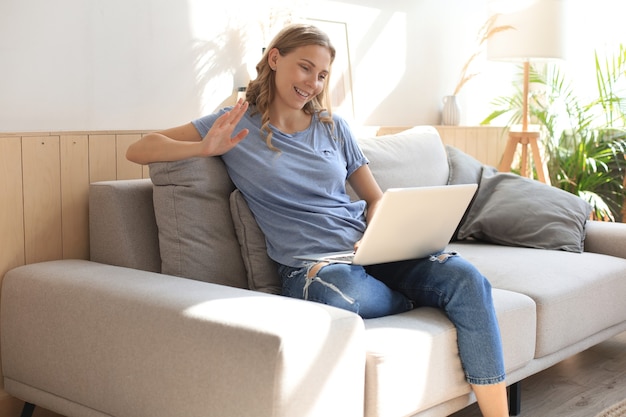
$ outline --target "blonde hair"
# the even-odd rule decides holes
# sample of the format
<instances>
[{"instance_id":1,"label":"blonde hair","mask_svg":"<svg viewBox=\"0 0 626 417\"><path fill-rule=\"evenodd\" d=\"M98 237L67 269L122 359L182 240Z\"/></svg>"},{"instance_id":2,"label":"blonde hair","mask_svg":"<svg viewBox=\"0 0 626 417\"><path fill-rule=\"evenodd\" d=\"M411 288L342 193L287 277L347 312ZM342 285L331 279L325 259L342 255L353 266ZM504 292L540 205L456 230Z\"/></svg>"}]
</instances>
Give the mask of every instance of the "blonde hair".
<instances>
[{"instance_id":1,"label":"blonde hair","mask_svg":"<svg viewBox=\"0 0 626 417\"><path fill-rule=\"evenodd\" d=\"M266 133L265 142L271 150L279 151L272 143L272 132L269 126L269 107L275 96L275 72L270 68L268 57L269 52L275 47L283 57L301 46L316 45L323 46L329 50L331 57L331 66L334 60L336 51L327 35L315 26L306 24L292 24L282 29L274 38L267 47L261 59L256 67L257 77L249 83L246 92L246 100L255 107L252 114L261 113L261 131ZM313 99L305 104L303 111L307 114L312 115L318 113L321 121L328 124L332 132L334 128L332 117L329 89L330 73L326 79L323 91Z\"/></svg>"}]
</instances>

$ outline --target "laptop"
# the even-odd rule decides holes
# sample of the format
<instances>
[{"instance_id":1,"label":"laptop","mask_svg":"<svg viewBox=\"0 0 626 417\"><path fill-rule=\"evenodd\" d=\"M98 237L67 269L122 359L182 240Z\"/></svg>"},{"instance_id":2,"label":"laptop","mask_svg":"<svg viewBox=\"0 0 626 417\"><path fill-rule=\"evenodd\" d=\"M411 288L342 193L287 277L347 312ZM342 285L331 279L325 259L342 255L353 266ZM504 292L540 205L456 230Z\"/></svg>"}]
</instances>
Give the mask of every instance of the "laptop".
<instances>
[{"instance_id":1,"label":"laptop","mask_svg":"<svg viewBox=\"0 0 626 417\"><path fill-rule=\"evenodd\" d=\"M314 261L326 261L334 263L342 263L366 265L422 258L445 249L459 224L477 189L477 184L454 185L400 188L391 188L385 191L374 216L369 223L356 252L351 251L298 255L295 259Z\"/></svg>"}]
</instances>

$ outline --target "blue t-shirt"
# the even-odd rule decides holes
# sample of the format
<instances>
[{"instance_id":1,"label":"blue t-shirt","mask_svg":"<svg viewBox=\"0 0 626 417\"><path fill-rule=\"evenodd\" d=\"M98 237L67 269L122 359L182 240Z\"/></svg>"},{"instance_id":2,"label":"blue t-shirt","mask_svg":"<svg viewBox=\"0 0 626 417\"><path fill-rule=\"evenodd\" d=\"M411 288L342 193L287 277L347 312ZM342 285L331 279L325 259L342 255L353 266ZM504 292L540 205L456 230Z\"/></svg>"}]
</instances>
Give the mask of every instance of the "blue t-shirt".
<instances>
[{"instance_id":1,"label":"blue t-shirt","mask_svg":"<svg viewBox=\"0 0 626 417\"><path fill-rule=\"evenodd\" d=\"M235 129L235 133L244 128L250 129L248 136L235 147L222 156L233 184L241 191L266 239L268 255L278 263L290 266L301 266L303 262L292 258L299 254L346 250L351 250L355 242L361 238L366 226L364 213L366 203L361 200L352 202L346 192L346 180L357 169L368 162L358 146L349 126L342 118L333 115L335 129L332 133L329 125L320 121L317 115L313 116L311 124L306 130L292 134L286 134L271 126L273 134L272 143L281 153L269 149L265 141L265 133L261 132L261 114L250 115L252 108L246 114ZM192 122L203 138L217 118L231 108L227 108Z\"/></svg>"}]
</instances>

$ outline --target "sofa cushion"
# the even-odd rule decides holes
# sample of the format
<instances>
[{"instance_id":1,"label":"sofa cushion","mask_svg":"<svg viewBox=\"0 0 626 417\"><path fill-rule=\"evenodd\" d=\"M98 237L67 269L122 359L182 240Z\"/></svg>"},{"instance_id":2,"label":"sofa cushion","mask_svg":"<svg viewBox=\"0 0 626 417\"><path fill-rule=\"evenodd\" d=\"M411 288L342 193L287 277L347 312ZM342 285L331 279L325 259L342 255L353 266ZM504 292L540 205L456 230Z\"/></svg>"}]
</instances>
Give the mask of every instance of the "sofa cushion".
<instances>
[{"instance_id":1,"label":"sofa cushion","mask_svg":"<svg viewBox=\"0 0 626 417\"><path fill-rule=\"evenodd\" d=\"M485 166L479 161L468 154L450 145L445 145L446 151L448 159L449 169L448 185L467 184L478 184L480 181L483 169Z\"/></svg>"},{"instance_id":2,"label":"sofa cushion","mask_svg":"<svg viewBox=\"0 0 626 417\"><path fill-rule=\"evenodd\" d=\"M150 176L154 184L153 197L155 213L159 234L159 242L163 273L242 288L247 288L246 274L230 213L229 197L234 187L220 158L193 158L182 161L150 163Z\"/></svg>"},{"instance_id":3,"label":"sofa cushion","mask_svg":"<svg viewBox=\"0 0 626 417\"><path fill-rule=\"evenodd\" d=\"M446 146L450 168L449 184L479 183L480 187L474 200L465 214L454 235L454 240L475 238L499 244L581 252L585 235L585 226L591 210L590 205L574 195L542 183L507 173L498 173L495 168L484 165L469 155L451 146Z\"/></svg>"},{"instance_id":4,"label":"sofa cushion","mask_svg":"<svg viewBox=\"0 0 626 417\"><path fill-rule=\"evenodd\" d=\"M361 149L370 162L369 166L380 187L384 190L394 187L407 187L441 185L446 185L449 174L446 151L437 130L430 126L418 126L399 133L374 137L365 137L357 139ZM354 193L349 187L349 192L354 199Z\"/></svg>"},{"instance_id":5,"label":"sofa cushion","mask_svg":"<svg viewBox=\"0 0 626 417\"><path fill-rule=\"evenodd\" d=\"M416 412L469 393L471 389L465 380L458 353L456 330L441 310L430 308L420 308L404 313L365 321L366 331L366 404L365 417L411 416ZM495 289L493 293L494 304L503 337L505 368L508 372L521 368L532 360L535 346L535 304L531 299L521 294Z\"/></svg>"},{"instance_id":6,"label":"sofa cushion","mask_svg":"<svg viewBox=\"0 0 626 417\"><path fill-rule=\"evenodd\" d=\"M585 225L591 211L591 206L579 197L558 188L547 185L534 180L507 173L495 173L484 170L480 180L478 191L458 230L458 239L474 238L498 244L578 252L582 252L585 235Z\"/></svg>"},{"instance_id":7,"label":"sofa cushion","mask_svg":"<svg viewBox=\"0 0 626 417\"><path fill-rule=\"evenodd\" d=\"M446 152L448 157L449 170L448 185L471 184L479 184L482 176L483 170L489 170L489 172L496 172L495 168L485 166L479 161L468 154L450 145L445 145ZM459 240L458 236L459 230L464 223L470 210L468 206L451 239L452 241Z\"/></svg>"},{"instance_id":8,"label":"sofa cushion","mask_svg":"<svg viewBox=\"0 0 626 417\"><path fill-rule=\"evenodd\" d=\"M537 305L537 334L536 357L543 357L572 345L616 324L622 323L626 315L626 280L623 273L626 268L626 259L592 253L575 253L564 251L549 251L536 249L493 245L482 243L463 243L450 244L450 248L457 251L476 266L489 280L493 287L525 294L534 300Z\"/></svg>"},{"instance_id":9,"label":"sofa cushion","mask_svg":"<svg viewBox=\"0 0 626 417\"><path fill-rule=\"evenodd\" d=\"M230 199L230 206L232 218L237 236L241 249L241 253L247 273L248 285L250 289L268 293L281 294L281 281L277 271L278 266L276 262L269 258L267 251L265 237L258 225L243 196L239 190L235 189L231 194Z\"/></svg>"}]
</instances>

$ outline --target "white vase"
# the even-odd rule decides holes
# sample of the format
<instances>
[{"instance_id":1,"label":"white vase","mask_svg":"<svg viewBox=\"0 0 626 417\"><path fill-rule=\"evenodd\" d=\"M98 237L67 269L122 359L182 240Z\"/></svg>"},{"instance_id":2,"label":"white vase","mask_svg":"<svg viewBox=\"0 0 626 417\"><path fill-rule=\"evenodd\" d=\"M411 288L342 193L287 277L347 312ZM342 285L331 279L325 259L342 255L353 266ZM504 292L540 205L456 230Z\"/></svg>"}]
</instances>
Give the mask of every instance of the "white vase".
<instances>
[{"instance_id":1,"label":"white vase","mask_svg":"<svg viewBox=\"0 0 626 417\"><path fill-rule=\"evenodd\" d=\"M456 96L451 95L443 97L442 121L442 125L456 126L460 124L460 110Z\"/></svg>"}]
</instances>

